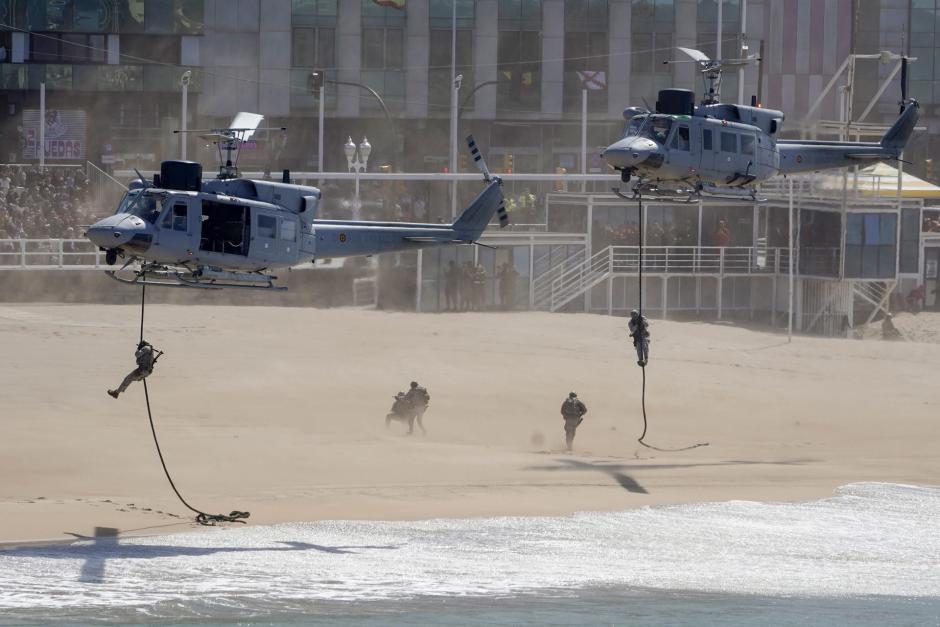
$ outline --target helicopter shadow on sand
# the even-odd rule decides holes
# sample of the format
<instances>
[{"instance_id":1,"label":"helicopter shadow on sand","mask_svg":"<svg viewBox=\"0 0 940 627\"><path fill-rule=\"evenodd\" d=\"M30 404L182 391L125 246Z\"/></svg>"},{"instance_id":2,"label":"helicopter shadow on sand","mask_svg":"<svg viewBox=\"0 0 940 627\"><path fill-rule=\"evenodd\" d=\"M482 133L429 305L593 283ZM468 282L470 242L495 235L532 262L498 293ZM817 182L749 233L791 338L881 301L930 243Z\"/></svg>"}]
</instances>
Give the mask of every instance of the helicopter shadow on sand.
<instances>
[{"instance_id":1,"label":"helicopter shadow on sand","mask_svg":"<svg viewBox=\"0 0 940 627\"><path fill-rule=\"evenodd\" d=\"M49 559L84 560L79 577L81 583L105 583L105 570L108 560L145 560L180 557L200 557L228 553L274 553L300 551L310 551L338 555L356 555L363 551L380 550L397 550L401 545L352 545L332 546L293 541L276 541L279 546L259 547L203 547L143 544L120 544L119 529L108 527L96 527L92 537L66 531L80 541L70 545L45 545L10 549L0 552L0 557L31 557Z\"/></svg>"},{"instance_id":2,"label":"helicopter shadow on sand","mask_svg":"<svg viewBox=\"0 0 940 627\"><path fill-rule=\"evenodd\" d=\"M640 471L729 466L736 465L801 465L815 461L804 459L773 461L731 460L715 462L660 464L630 464L619 462L586 461L561 457L555 460L558 464L552 465L535 465L524 467L524 470L535 471L580 471L599 472L612 478L626 491L638 494L649 494L648 490L635 479L623 471L628 470Z\"/></svg>"}]
</instances>

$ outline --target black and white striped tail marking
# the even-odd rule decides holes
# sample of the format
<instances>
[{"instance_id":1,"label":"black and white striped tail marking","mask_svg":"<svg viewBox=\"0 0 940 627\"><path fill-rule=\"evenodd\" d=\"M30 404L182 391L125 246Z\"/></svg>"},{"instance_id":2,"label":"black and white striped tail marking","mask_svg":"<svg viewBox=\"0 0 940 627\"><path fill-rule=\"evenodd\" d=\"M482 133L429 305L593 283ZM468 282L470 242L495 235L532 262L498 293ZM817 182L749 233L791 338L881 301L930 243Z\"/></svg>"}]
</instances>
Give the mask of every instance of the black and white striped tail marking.
<instances>
[{"instance_id":1,"label":"black and white striped tail marking","mask_svg":"<svg viewBox=\"0 0 940 627\"><path fill-rule=\"evenodd\" d=\"M491 177L485 162L473 135L470 135L466 137L471 156L476 166L484 176L485 181L489 182Z\"/></svg>"},{"instance_id":2,"label":"black and white striped tail marking","mask_svg":"<svg viewBox=\"0 0 940 627\"><path fill-rule=\"evenodd\" d=\"M509 223L509 217L507 212L505 208L505 204L502 198L497 209L497 215L499 222L501 228L505 228Z\"/></svg>"}]
</instances>

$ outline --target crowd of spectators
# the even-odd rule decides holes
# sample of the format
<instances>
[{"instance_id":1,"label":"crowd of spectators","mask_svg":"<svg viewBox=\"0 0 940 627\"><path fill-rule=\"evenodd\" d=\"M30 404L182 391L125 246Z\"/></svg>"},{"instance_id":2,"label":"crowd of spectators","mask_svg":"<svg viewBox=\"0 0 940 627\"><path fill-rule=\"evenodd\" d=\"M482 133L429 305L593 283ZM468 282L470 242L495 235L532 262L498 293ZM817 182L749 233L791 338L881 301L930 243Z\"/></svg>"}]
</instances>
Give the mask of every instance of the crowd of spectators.
<instances>
[{"instance_id":1,"label":"crowd of spectators","mask_svg":"<svg viewBox=\"0 0 940 627\"><path fill-rule=\"evenodd\" d=\"M83 169L70 167L48 167L43 170L33 166L0 166L0 239L42 238L76 238L81 236L80 224L86 224L91 211L91 187Z\"/></svg>"}]
</instances>

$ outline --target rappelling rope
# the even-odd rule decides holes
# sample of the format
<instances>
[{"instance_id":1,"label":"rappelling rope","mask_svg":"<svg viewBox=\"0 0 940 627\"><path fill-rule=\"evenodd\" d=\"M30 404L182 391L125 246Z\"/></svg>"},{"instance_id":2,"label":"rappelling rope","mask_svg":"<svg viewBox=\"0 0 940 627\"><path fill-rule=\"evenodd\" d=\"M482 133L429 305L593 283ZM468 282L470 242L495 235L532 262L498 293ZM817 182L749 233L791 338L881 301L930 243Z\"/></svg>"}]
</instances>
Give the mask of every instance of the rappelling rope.
<instances>
[{"instance_id":1,"label":"rappelling rope","mask_svg":"<svg viewBox=\"0 0 940 627\"><path fill-rule=\"evenodd\" d=\"M173 490L183 505L196 514L195 521L203 525L213 525L218 522L236 522L245 523L245 519L250 516L250 512L234 510L228 515L218 514L212 515L191 506L183 497L175 485L167 468L159 443L156 432L149 399L149 393L146 378L142 380L144 390L148 417L156 449L165 474ZM142 283L141 303L140 341L143 341L146 285ZM146 280L144 274L142 279Z\"/></svg>"},{"instance_id":2,"label":"rappelling rope","mask_svg":"<svg viewBox=\"0 0 940 627\"><path fill-rule=\"evenodd\" d=\"M643 422L643 431L637 441L645 447L661 452L677 452L689 450L700 447L709 446L707 442L694 444L686 447L669 449L660 448L643 442L647 434L648 422L645 401L646 375L645 371L646 363L645 359L641 359L642 382L641 403ZM642 197L638 196L639 237L638 258L638 287L639 293L637 310L641 321L643 320L643 271L644 249L644 210ZM647 341L642 336L638 339L634 337L634 341L640 341L642 347L642 342ZM645 327L641 330L645 331Z\"/></svg>"}]
</instances>

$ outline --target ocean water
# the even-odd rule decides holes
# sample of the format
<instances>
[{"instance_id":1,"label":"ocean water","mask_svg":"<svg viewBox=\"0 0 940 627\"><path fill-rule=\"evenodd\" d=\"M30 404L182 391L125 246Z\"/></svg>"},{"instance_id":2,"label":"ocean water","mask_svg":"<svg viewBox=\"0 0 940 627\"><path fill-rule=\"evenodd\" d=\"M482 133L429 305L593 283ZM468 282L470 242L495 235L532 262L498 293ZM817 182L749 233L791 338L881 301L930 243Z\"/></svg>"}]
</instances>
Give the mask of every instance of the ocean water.
<instances>
[{"instance_id":1,"label":"ocean water","mask_svg":"<svg viewBox=\"0 0 940 627\"><path fill-rule=\"evenodd\" d=\"M636 509L615 513L584 513L566 517L443 519L413 522L338 521L247 527L131 539L103 537L71 544L0 551L0 624L237 624L252 625L335 624L495 624L778 625L783 624L940 625L940 487L861 483L840 487L831 498L807 503L730 502Z\"/></svg>"}]
</instances>

